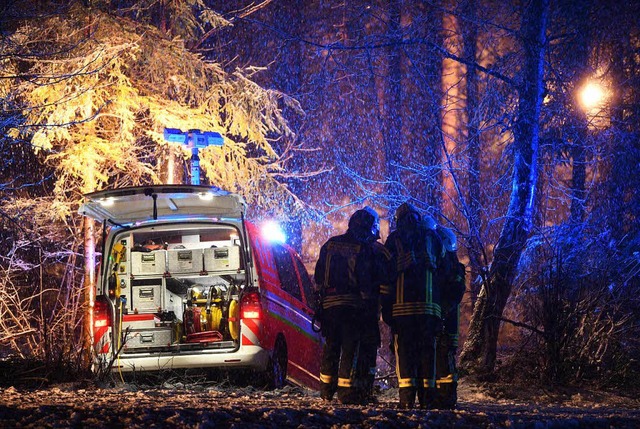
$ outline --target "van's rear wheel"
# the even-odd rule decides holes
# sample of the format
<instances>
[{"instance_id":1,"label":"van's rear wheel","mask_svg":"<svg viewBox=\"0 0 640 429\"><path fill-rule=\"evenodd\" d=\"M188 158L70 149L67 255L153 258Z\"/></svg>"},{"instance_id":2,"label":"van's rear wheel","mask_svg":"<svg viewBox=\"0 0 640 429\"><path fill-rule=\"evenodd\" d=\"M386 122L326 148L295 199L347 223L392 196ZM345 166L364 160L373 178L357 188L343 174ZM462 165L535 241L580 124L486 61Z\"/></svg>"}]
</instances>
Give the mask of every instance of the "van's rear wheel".
<instances>
[{"instance_id":1,"label":"van's rear wheel","mask_svg":"<svg viewBox=\"0 0 640 429\"><path fill-rule=\"evenodd\" d=\"M278 389L283 387L286 383L287 372L288 354L286 342L282 336L279 336L276 341L272 355L269 362L269 366L267 372L267 384L269 389Z\"/></svg>"}]
</instances>

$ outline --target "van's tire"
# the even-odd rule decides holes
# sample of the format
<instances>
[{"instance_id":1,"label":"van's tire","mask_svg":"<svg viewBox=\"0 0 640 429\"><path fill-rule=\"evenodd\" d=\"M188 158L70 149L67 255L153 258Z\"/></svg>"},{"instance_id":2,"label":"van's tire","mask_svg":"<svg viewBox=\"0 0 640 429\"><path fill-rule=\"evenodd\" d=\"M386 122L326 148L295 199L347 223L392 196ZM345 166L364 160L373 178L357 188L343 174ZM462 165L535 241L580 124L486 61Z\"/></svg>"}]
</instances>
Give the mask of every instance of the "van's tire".
<instances>
[{"instance_id":1,"label":"van's tire","mask_svg":"<svg viewBox=\"0 0 640 429\"><path fill-rule=\"evenodd\" d=\"M280 389L286 385L287 372L288 354L287 345L283 336L278 336L276 340L272 355L271 355L266 373L267 389Z\"/></svg>"}]
</instances>

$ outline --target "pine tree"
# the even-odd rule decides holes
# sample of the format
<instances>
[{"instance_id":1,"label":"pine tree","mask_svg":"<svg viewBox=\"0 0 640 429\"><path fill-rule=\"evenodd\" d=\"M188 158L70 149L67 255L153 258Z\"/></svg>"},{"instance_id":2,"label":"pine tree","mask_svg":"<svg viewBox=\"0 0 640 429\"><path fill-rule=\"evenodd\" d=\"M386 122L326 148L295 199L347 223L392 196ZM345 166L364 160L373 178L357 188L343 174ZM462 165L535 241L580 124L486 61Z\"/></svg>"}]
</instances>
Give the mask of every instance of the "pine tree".
<instances>
[{"instance_id":1,"label":"pine tree","mask_svg":"<svg viewBox=\"0 0 640 429\"><path fill-rule=\"evenodd\" d=\"M301 207L301 202L276 180L276 175L284 173L283 158L271 146L271 139L292 133L281 111L284 102L300 111L296 102L280 92L262 88L250 80L257 69L225 71L221 65L187 49L206 29L226 22L198 1L188 2L168 2L165 6L179 9L165 12L174 19L171 23L161 20L159 28L137 15L143 10L141 2L124 14L102 2L95 2L89 7L75 1L64 13L23 24L12 37L15 43L38 48L48 44L50 52L45 56L21 57L21 67L27 71L16 75L17 92L24 101L24 113L29 126L14 130L13 135L28 138L36 152L44 150L47 163L55 166L57 172L55 194L59 200L77 203L80 194L110 186L134 185L161 181L161 163L157 158L168 149L163 137L163 128L196 129L218 132L224 136L224 147L207 149L202 155L202 166L210 184L243 194L249 203L256 203L266 210L275 209L284 215L282 200L295 204L284 207L290 210ZM197 6L206 18L206 25L198 23L194 10ZM173 147L172 151L187 159L191 154ZM136 15L137 23L127 15Z\"/></svg>"}]
</instances>

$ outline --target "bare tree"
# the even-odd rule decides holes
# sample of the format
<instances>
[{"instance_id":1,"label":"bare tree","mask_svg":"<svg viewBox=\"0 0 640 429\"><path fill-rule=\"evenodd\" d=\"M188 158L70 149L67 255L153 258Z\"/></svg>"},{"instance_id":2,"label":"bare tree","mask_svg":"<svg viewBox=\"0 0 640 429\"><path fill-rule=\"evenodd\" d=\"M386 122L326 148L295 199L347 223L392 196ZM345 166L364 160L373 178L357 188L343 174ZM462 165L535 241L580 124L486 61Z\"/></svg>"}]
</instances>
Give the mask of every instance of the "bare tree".
<instances>
[{"instance_id":1,"label":"bare tree","mask_svg":"<svg viewBox=\"0 0 640 429\"><path fill-rule=\"evenodd\" d=\"M538 174L537 157L539 138L539 119L543 93L544 54L546 43L546 33L549 4L547 0L537 0L529 3L522 15L521 31L523 36L524 63L519 94L518 116L514 129L514 153L513 184L509 207L499 240L495 249L488 279L484 284L475 305L468 336L461 357L461 363L467 368L473 368L479 372L492 371L495 365L497 344L501 317L511 290L519 257L525 245L533 220L535 188Z\"/></svg>"},{"instance_id":2,"label":"bare tree","mask_svg":"<svg viewBox=\"0 0 640 429\"><path fill-rule=\"evenodd\" d=\"M401 7L399 0L391 0L389 3L387 31L388 40L390 41L388 51L388 71L385 81L383 127L384 148L387 172L386 176L390 183L390 187L387 192L390 197L399 193L399 188L402 182L398 166L402 163L402 154L401 149L403 145L402 124L403 120L402 105L403 92L402 87L402 56L399 47L402 36L400 23L401 19Z\"/></svg>"},{"instance_id":3,"label":"bare tree","mask_svg":"<svg viewBox=\"0 0 640 429\"><path fill-rule=\"evenodd\" d=\"M481 217L481 179L480 175L481 167L481 146L480 142L481 126L481 111L479 107L480 98L479 93L480 88L477 69L474 65L478 62L477 55L478 32L477 15L477 0L468 0L463 3L462 13L464 18L463 31L464 57L468 62L465 79L466 98L465 111L467 122L468 170L468 188L466 197L469 210L467 218L468 226L468 236L467 245L470 261L470 274L472 289L472 299L474 303L478 293L477 288L478 282L474 280L484 273L482 268L488 265L480 230L482 224Z\"/></svg>"}]
</instances>

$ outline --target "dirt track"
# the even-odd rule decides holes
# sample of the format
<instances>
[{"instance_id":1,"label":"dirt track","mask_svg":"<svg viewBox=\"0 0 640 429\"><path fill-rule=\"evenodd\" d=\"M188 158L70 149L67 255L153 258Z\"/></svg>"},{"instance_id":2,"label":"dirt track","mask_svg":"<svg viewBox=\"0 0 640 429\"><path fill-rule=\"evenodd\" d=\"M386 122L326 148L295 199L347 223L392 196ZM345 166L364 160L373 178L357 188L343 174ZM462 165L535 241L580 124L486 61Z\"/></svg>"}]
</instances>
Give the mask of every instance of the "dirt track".
<instances>
[{"instance_id":1,"label":"dirt track","mask_svg":"<svg viewBox=\"0 0 640 429\"><path fill-rule=\"evenodd\" d=\"M395 403L397 392L390 390L383 393L378 404L367 406L343 406L336 402L326 404L313 392L290 386L278 391L261 391L249 387L199 386L187 386L178 383L159 387L141 389L131 384L112 388L80 387L76 385L63 385L46 389L26 390L11 387L0 389L0 427L60 428L64 427L121 428L155 427L204 428L318 428L323 427L378 428L434 427L481 428L498 427L521 428L640 428L640 410L632 400L617 404L603 398L603 404L593 403L599 398L571 398L572 404L541 404L537 402L527 403L493 398L480 391L462 386L459 408L453 411L397 410Z\"/></svg>"}]
</instances>

